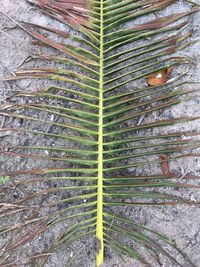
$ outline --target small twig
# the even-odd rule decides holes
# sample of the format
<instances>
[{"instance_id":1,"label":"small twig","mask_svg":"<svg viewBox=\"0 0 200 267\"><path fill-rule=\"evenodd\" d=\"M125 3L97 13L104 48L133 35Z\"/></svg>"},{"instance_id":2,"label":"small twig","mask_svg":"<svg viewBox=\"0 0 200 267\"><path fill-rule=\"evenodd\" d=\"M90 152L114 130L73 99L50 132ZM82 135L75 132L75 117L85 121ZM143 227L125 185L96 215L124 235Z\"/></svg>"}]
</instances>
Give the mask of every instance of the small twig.
<instances>
[{"instance_id":1,"label":"small twig","mask_svg":"<svg viewBox=\"0 0 200 267\"><path fill-rule=\"evenodd\" d=\"M6 263L5 262L10 256L9 255L7 256L0 262L0 266L4 264L2 263Z\"/></svg>"},{"instance_id":2,"label":"small twig","mask_svg":"<svg viewBox=\"0 0 200 267\"><path fill-rule=\"evenodd\" d=\"M115 218L114 214L113 217L109 227L108 232L109 232L113 224Z\"/></svg>"},{"instance_id":3,"label":"small twig","mask_svg":"<svg viewBox=\"0 0 200 267\"><path fill-rule=\"evenodd\" d=\"M137 125L139 126L141 124L145 117L145 115L142 115L139 119Z\"/></svg>"},{"instance_id":4,"label":"small twig","mask_svg":"<svg viewBox=\"0 0 200 267\"><path fill-rule=\"evenodd\" d=\"M0 29L0 33L1 33L12 39L13 39L13 36L12 36L4 31L5 30Z\"/></svg>"},{"instance_id":5,"label":"small twig","mask_svg":"<svg viewBox=\"0 0 200 267\"><path fill-rule=\"evenodd\" d=\"M4 69L4 70L10 74L13 74L11 75L15 76L17 75L13 72L9 72L11 71L5 66L4 65L1 61L0 59L0 63L1 65ZM11 91L12 89L10 85L9 82L6 82L10 89ZM16 85L16 86L18 89L19 90L21 89Z\"/></svg>"},{"instance_id":6,"label":"small twig","mask_svg":"<svg viewBox=\"0 0 200 267\"><path fill-rule=\"evenodd\" d=\"M2 119L0 127L1 129L4 128L5 118L6 118L4 114L3 117L3 119Z\"/></svg>"},{"instance_id":7,"label":"small twig","mask_svg":"<svg viewBox=\"0 0 200 267\"><path fill-rule=\"evenodd\" d=\"M28 257L31 259L38 258L46 256L52 255L52 253L44 253L36 255L35 255Z\"/></svg>"},{"instance_id":8,"label":"small twig","mask_svg":"<svg viewBox=\"0 0 200 267\"><path fill-rule=\"evenodd\" d=\"M24 198L24 193L11 182L11 185L15 191L16 189Z\"/></svg>"},{"instance_id":9,"label":"small twig","mask_svg":"<svg viewBox=\"0 0 200 267\"><path fill-rule=\"evenodd\" d=\"M77 251L77 252L68 263L67 266L71 266L71 265L75 259L85 248L85 246L81 248Z\"/></svg>"},{"instance_id":10,"label":"small twig","mask_svg":"<svg viewBox=\"0 0 200 267\"><path fill-rule=\"evenodd\" d=\"M187 174L189 170L190 166L190 162L189 161L187 169L184 173L178 180L179 181L184 178Z\"/></svg>"},{"instance_id":11,"label":"small twig","mask_svg":"<svg viewBox=\"0 0 200 267\"><path fill-rule=\"evenodd\" d=\"M15 20L7 14L3 13L5 12L0 11L0 14L7 18L11 21L17 26L14 27L20 27L18 28L22 29L29 34L30 34L30 32L27 28L23 26L23 22L19 23L19 22ZM15 41L16 41L16 39L18 40L25 50L27 52L30 54L30 51L31 51L33 51L32 47L27 45L25 46L23 41L21 39L17 38L13 38L12 36L8 36L11 38ZM27 49L27 48L27 46L30 50L29 52Z\"/></svg>"}]
</instances>

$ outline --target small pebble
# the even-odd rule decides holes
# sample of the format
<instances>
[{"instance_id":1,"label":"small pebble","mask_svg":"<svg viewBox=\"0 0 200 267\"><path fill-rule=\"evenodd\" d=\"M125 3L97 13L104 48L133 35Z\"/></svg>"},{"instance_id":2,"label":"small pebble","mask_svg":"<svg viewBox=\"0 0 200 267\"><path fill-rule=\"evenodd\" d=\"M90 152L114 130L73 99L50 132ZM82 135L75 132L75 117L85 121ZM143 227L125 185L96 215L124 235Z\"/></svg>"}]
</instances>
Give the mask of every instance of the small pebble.
<instances>
[{"instance_id":1,"label":"small pebble","mask_svg":"<svg viewBox=\"0 0 200 267\"><path fill-rule=\"evenodd\" d=\"M54 115L51 115L50 120L51 122L54 121Z\"/></svg>"},{"instance_id":2,"label":"small pebble","mask_svg":"<svg viewBox=\"0 0 200 267\"><path fill-rule=\"evenodd\" d=\"M44 153L48 156L49 155L49 151L48 150L44 150Z\"/></svg>"},{"instance_id":3,"label":"small pebble","mask_svg":"<svg viewBox=\"0 0 200 267\"><path fill-rule=\"evenodd\" d=\"M192 200L190 201L196 202L197 202L197 201L194 195L192 194L190 198Z\"/></svg>"}]
</instances>

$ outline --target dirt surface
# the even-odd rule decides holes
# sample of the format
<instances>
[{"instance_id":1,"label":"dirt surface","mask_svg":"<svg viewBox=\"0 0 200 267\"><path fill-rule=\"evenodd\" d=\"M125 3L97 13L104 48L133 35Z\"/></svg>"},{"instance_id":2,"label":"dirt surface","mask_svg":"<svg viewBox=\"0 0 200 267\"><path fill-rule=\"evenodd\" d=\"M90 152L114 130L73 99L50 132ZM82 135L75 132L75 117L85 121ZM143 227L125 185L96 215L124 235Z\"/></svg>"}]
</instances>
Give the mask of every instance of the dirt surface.
<instances>
[{"instance_id":1,"label":"dirt surface","mask_svg":"<svg viewBox=\"0 0 200 267\"><path fill-rule=\"evenodd\" d=\"M124 208L123 213L150 228L157 231L175 241L177 245L194 263L198 267L200 267L200 208L197 206L178 206L174 207L142 207ZM13 73L27 58L31 54L35 51L42 48L33 48L31 44L31 38L22 30L17 29L4 30L5 25L11 27L15 24L10 19L0 14L0 77L5 76ZM84 248L78 261L73 263L72 266L93 267L92 263L95 255L94 245L94 241L90 239L85 239L64 250L60 250L52 255L46 265L52 267L62 267L67 266L63 263L75 254L80 248ZM51 26L52 20L43 15L23 0L0 0L0 11L8 15L15 20L37 23ZM193 94L193 98L161 113L156 112L150 115L145 121L148 122L157 117L162 118L184 116L200 116L200 98L198 92ZM16 91L26 90L31 91L46 85L47 81L43 82L39 81L24 80L15 82L0 82L0 105L6 104L6 98ZM200 41L180 53L192 58L192 64L176 69L178 75L188 71L188 80L196 81L200 81ZM170 165L170 170L179 174L184 179L184 174L191 174L200 175L200 158L193 158L188 160L178 160ZM7 160L1 156L0 171L19 169L24 166L37 166L37 162L30 160L22 160L19 158L10 158ZM36 138L31 140L25 135L20 136L9 134L9 136L0 136L1 145L8 144L12 138L12 143L23 144L40 144L42 143L52 145L52 140L41 141ZM125 258L125 262L120 258L108 251L106 255L105 267L141 267L135 261ZM17 257L27 256L34 252L33 246L42 251L43 247L47 245L51 241L50 233L36 239L24 249L22 254ZM196 40L200 39L200 14L194 14L192 19L190 28L193 33L191 40ZM198 120L193 122L170 127L170 131L179 130L200 130L200 125ZM177 195L182 196L187 196L190 200L200 201L200 194L198 190L190 190L178 189ZM161 172L160 166L154 166L150 168L133 169L132 172L142 173L151 172ZM186 8L186 3L181 1L174 7L168 10L168 12L181 11ZM13 121L1 117L0 125L8 127ZM57 236L60 231L60 227L66 227L66 225L59 225L54 229L53 236ZM26 66L39 66L41 62L27 62ZM164 259L163 267L172 267L168 261ZM14 196L9 196L11 199L22 192L13 192ZM163 134L159 130L154 130L154 133ZM196 84L195 89L200 90L200 85ZM56 23L57 27L62 29L62 25ZM37 188L33 188L37 191L40 186L39 184ZM3 220L2 224L8 223ZM157 266L152 263L152 267ZM59 146L62 146L62 140ZM20 122L14 121L15 124ZM31 188L26 189L31 191Z\"/></svg>"}]
</instances>

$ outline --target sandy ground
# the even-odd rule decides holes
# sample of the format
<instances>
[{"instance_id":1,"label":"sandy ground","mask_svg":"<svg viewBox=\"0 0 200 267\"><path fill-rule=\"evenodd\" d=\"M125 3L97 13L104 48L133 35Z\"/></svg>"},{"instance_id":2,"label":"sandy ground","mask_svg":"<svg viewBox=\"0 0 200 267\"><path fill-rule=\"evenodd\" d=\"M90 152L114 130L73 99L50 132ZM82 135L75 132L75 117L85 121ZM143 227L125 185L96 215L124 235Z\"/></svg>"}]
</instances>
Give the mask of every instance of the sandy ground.
<instances>
[{"instance_id":1,"label":"sandy ground","mask_svg":"<svg viewBox=\"0 0 200 267\"><path fill-rule=\"evenodd\" d=\"M169 238L175 240L178 247L183 250L198 267L200 267L200 211L199 207L192 207L178 206L176 207L146 207L142 208L136 207L124 209L124 213L154 230L157 230ZM7 18L0 15L0 76L8 75L15 71L33 50L31 45L29 36L21 30L15 29L4 32L3 28L6 24L12 27L13 23ZM16 20L22 20L46 25L50 25L52 20L46 17L27 4L25 0L0 0L0 10ZM84 240L71 247L56 253L50 258L46 266L65 267L64 261L73 255L73 250L76 251L79 247L84 247L82 255L79 259L79 263L74 263L73 267L80 266L93 267L92 262L94 255L94 243L90 240ZM161 114L153 113L148 119L149 121L156 116L162 117L185 116L200 116L200 98L198 94L194 93L194 97L186 103L182 103ZM29 80L24 81L10 82L0 82L0 105L4 105L6 97L12 93L10 92L18 91L22 89L30 90L41 87L42 82L37 83ZM199 42L181 52L192 58L194 64L189 67L188 79L195 81L200 81L200 42ZM184 175L186 173L200 175L200 159L194 158L187 161L181 160L170 165L171 170L176 171L180 174ZM140 265L129 259L124 262L115 255L107 252L105 267L139 267ZM194 14L190 27L193 32L192 41L200 38L200 14ZM22 166L26 163L17 158L6 160L3 157L0 167L3 170L7 169L11 170L16 166ZM179 189L178 195L186 196L193 200L200 200L200 193L196 190L192 190L188 191ZM199 123L200 122L196 121L182 126L171 127L170 131L176 129L195 130L200 130ZM33 243L38 248L43 247L45 237L48 241L48 235L41 238L37 238ZM182 11L185 7L185 3L181 1L173 10ZM21 255L26 255L35 250L29 244ZM11 137L0 137L1 144L7 143ZM34 142L26 137L22 135L23 143ZM180 73L184 72L189 66L176 70ZM170 265L167 260L162 266L169 267L175 267ZM13 141L19 142L18 136L12 136ZM145 173L148 170L144 168L136 171ZM55 228L53 234L56 236L59 229ZM155 171L156 167L160 171L158 165L149 171ZM9 125L10 121L6 121L4 125ZM40 63L29 63L35 66ZM199 84L194 87L200 89ZM37 164L29 161L28 164ZM61 27L57 22L57 27Z\"/></svg>"}]
</instances>

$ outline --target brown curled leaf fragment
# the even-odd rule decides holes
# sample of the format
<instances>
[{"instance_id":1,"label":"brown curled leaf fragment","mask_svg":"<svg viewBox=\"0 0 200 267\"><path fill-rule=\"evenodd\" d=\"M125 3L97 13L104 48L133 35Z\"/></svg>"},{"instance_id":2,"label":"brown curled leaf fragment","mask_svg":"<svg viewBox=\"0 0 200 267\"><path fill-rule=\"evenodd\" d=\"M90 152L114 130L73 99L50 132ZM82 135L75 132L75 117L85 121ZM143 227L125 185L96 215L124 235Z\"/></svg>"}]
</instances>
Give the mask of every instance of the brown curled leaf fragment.
<instances>
[{"instance_id":1,"label":"brown curled leaf fragment","mask_svg":"<svg viewBox=\"0 0 200 267\"><path fill-rule=\"evenodd\" d=\"M162 172L165 176L166 175L170 174L169 164L167 155L163 155L165 154L161 155L160 156L161 164Z\"/></svg>"},{"instance_id":2,"label":"brown curled leaf fragment","mask_svg":"<svg viewBox=\"0 0 200 267\"><path fill-rule=\"evenodd\" d=\"M173 67L169 67L167 68L154 73L147 76L147 82L149 86L159 86L165 84L169 78L169 76L173 69Z\"/></svg>"}]
</instances>

